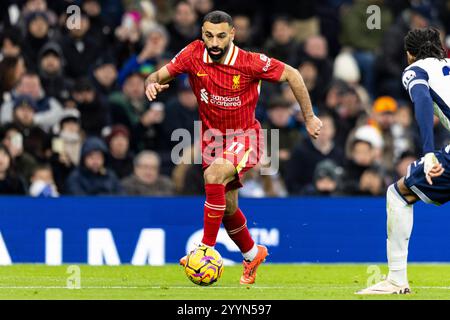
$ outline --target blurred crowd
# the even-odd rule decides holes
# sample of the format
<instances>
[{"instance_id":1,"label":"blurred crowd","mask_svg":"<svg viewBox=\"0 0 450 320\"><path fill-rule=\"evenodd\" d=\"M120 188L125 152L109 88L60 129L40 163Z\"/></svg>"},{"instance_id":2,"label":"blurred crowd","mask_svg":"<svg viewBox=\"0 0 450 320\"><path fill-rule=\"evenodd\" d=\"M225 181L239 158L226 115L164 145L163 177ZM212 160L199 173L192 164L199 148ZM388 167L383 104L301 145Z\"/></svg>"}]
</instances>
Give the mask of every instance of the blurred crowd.
<instances>
[{"instance_id":1,"label":"blurred crowd","mask_svg":"<svg viewBox=\"0 0 450 320\"><path fill-rule=\"evenodd\" d=\"M304 79L316 112L324 123L322 134L313 142L307 136L300 107L287 84L263 83L256 114L265 129L279 129L279 150L270 156L279 158L280 170L276 175L262 176L255 169L247 173L240 195L250 197L301 195L382 195L388 185L406 173L408 165L421 156L421 145L410 99L402 87L401 74L407 63L402 40L409 29L434 26L441 30L443 43L450 44L450 1L442 0L407 1L397 0L327 0L317 1L295 0L259 1L255 0L57 0L1 0L0 9L0 194L8 194L55 197L62 195L190 195L204 193L201 164L173 164L170 153L177 142L170 141L174 129L185 128L194 136L194 121L198 119L197 102L186 78L181 76L153 103L145 98L144 78L165 64L188 43L199 38L202 16L215 9L224 10L233 16L236 31L235 44L242 49L264 53L298 68ZM435 119L436 148L450 143L450 135ZM375 18L375 28L369 29L367 7L376 4L380 9L380 16ZM181 156L192 161L197 155L195 144Z\"/></svg>"}]
</instances>

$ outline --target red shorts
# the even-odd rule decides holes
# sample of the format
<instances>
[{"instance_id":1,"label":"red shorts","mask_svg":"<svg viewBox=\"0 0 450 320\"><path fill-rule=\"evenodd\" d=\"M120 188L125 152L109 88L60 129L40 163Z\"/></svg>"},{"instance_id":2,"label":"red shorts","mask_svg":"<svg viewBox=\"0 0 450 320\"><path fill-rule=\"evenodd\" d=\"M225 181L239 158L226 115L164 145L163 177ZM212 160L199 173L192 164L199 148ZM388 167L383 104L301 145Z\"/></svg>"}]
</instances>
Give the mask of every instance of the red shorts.
<instances>
[{"instance_id":1,"label":"red shorts","mask_svg":"<svg viewBox=\"0 0 450 320\"><path fill-rule=\"evenodd\" d=\"M204 171L211 163L217 159L223 158L233 163L236 170L235 179L226 185L226 191L237 189L242 187L241 179L243 174L258 164L264 151L264 135L259 125L255 128L249 129L245 131L241 130L229 135L216 135L212 133L206 133L202 135L202 167Z\"/></svg>"}]
</instances>

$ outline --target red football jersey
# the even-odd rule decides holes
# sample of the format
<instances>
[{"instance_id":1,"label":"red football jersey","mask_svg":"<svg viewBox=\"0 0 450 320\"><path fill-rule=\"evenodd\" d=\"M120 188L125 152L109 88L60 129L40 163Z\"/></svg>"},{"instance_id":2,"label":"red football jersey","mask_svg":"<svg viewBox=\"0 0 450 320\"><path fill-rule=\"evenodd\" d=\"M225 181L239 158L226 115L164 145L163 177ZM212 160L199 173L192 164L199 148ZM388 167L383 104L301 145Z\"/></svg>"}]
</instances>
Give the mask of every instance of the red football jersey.
<instances>
[{"instance_id":1,"label":"red football jersey","mask_svg":"<svg viewBox=\"0 0 450 320\"><path fill-rule=\"evenodd\" d=\"M199 112L203 131L210 129L220 130L223 135L227 135L227 130L244 130L260 128L259 122L255 119L255 109L259 96L261 80L278 81L284 70L284 63L259 53L255 53L242 50L232 43L223 64L213 62L209 56L203 41L197 39L180 51L167 66L170 74L173 77L183 73L188 73L191 87L197 98L199 106Z\"/></svg>"}]
</instances>

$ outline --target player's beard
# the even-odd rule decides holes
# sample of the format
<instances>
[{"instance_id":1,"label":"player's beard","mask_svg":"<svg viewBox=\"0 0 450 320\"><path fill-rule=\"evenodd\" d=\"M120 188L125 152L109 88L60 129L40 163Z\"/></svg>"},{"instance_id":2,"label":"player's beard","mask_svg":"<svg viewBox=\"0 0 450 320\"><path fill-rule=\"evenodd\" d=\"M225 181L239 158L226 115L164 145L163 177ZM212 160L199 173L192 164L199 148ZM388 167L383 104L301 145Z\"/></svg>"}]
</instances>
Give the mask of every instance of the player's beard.
<instances>
[{"instance_id":1,"label":"player's beard","mask_svg":"<svg viewBox=\"0 0 450 320\"><path fill-rule=\"evenodd\" d=\"M208 53L212 60L216 62L220 60L228 50L229 49L229 45L222 49L218 47L215 47L207 48ZM213 50L220 50L220 53L212 53Z\"/></svg>"}]
</instances>

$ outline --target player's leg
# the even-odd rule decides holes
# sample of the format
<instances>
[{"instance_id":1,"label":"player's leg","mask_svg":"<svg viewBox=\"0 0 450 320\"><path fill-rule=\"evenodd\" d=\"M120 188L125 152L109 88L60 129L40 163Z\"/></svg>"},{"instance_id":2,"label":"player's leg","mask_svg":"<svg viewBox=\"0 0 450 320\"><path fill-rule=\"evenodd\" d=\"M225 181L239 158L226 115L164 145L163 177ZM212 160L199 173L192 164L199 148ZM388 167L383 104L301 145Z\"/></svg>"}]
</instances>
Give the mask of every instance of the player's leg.
<instances>
[{"instance_id":1,"label":"player's leg","mask_svg":"<svg viewBox=\"0 0 450 320\"><path fill-rule=\"evenodd\" d=\"M225 188L226 184L234 179L236 172L236 170L232 162L222 158L217 158L204 172L205 188L206 198L204 206L204 232L202 242L202 244L213 247L215 246L218 233L226 209Z\"/></svg>"},{"instance_id":2,"label":"player's leg","mask_svg":"<svg viewBox=\"0 0 450 320\"><path fill-rule=\"evenodd\" d=\"M405 178L401 178L397 183L390 186L387 192L387 253L389 270L388 281L398 286L408 286L407 269L407 265L408 247L413 225L413 204L420 199L405 185Z\"/></svg>"},{"instance_id":3,"label":"player's leg","mask_svg":"<svg viewBox=\"0 0 450 320\"><path fill-rule=\"evenodd\" d=\"M264 261L268 254L267 248L261 245L256 245L249 232L246 219L244 215L238 206L238 189L234 189L226 192L226 208L223 223L226 230L231 239L234 241L239 248L243 256L244 260L243 262L244 270L240 280L241 284L251 284L255 282L256 278L256 271L260 264Z\"/></svg>"},{"instance_id":4,"label":"player's leg","mask_svg":"<svg viewBox=\"0 0 450 320\"><path fill-rule=\"evenodd\" d=\"M224 216L226 207L225 192L225 186L231 181L235 179L236 170L232 162L222 158L215 159L205 170L204 175L206 199L204 205L204 231L201 243L203 245L214 247L216 243L217 236ZM187 257L186 255L179 259L179 264L183 266L186 264Z\"/></svg>"},{"instance_id":5,"label":"player's leg","mask_svg":"<svg viewBox=\"0 0 450 320\"><path fill-rule=\"evenodd\" d=\"M386 196L387 216L387 252L389 272L387 280L378 283L356 293L360 294L404 294L410 292L407 276L407 260L409 239L411 235L413 223L413 205L419 198L404 184L405 178L401 178L397 183L393 184L388 188Z\"/></svg>"}]
</instances>

